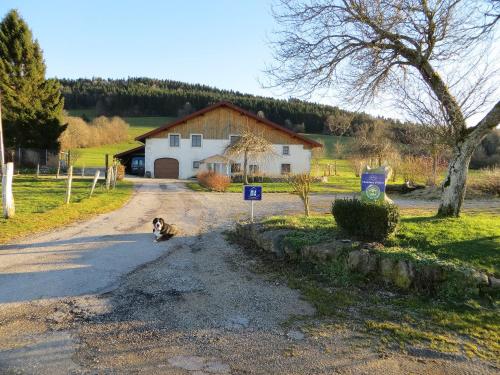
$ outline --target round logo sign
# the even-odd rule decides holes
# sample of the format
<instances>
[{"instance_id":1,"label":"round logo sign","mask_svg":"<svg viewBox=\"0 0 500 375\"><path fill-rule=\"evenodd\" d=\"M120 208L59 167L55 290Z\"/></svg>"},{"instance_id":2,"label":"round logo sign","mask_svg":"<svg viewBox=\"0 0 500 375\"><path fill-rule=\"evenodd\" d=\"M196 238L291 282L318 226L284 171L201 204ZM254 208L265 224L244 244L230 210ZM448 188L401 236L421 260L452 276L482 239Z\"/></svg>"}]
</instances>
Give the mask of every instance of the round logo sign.
<instances>
[{"instance_id":1,"label":"round logo sign","mask_svg":"<svg viewBox=\"0 0 500 375\"><path fill-rule=\"evenodd\" d=\"M365 190L367 198L373 200L375 200L379 198L381 193L380 188L376 185L369 185Z\"/></svg>"}]
</instances>

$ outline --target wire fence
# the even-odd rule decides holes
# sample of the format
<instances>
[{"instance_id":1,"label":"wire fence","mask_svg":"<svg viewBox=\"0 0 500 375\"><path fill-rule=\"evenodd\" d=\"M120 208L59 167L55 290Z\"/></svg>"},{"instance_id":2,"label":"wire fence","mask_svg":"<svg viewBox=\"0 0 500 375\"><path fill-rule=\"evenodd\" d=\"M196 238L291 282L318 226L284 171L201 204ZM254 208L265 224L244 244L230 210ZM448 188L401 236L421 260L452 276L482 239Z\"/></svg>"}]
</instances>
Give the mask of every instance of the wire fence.
<instances>
[{"instance_id":1,"label":"wire fence","mask_svg":"<svg viewBox=\"0 0 500 375\"><path fill-rule=\"evenodd\" d=\"M56 150L45 149L27 148L9 148L5 150L5 161L14 163L14 175L27 174L35 174L38 176L45 176L54 175L64 177L68 171L68 167L71 163L69 159L71 158L71 154L67 152L60 152ZM79 168L73 167L73 175L76 177L93 177L98 169L102 177L106 175L106 167L81 167Z\"/></svg>"},{"instance_id":2,"label":"wire fence","mask_svg":"<svg viewBox=\"0 0 500 375\"><path fill-rule=\"evenodd\" d=\"M13 162L17 168L35 168L38 166L50 167L57 168L59 162L62 161L65 167L65 163L67 155L56 150L29 148L7 148L5 151L5 156L6 162Z\"/></svg>"}]
</instances>

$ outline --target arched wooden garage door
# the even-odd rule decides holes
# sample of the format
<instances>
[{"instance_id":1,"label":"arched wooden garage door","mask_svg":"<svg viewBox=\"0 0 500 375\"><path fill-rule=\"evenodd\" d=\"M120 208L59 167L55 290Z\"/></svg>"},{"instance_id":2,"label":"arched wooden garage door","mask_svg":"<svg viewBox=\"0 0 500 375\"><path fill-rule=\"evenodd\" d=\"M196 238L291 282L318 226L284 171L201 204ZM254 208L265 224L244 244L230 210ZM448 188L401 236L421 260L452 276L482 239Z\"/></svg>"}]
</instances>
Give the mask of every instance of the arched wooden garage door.
<instances>
[{"instance_id":1,"label":"arched wooden garage door","mask_svg":"<svg viewBox=\"0 0 500 375\"><path fill-rule=\"evenodd\" d=\"M177 159L169 158L162 158L160 159L156 159L154 163L154 174L155 178L170 178L177 179L179 176L179 163Z\"/></svg>"}]
</instances>

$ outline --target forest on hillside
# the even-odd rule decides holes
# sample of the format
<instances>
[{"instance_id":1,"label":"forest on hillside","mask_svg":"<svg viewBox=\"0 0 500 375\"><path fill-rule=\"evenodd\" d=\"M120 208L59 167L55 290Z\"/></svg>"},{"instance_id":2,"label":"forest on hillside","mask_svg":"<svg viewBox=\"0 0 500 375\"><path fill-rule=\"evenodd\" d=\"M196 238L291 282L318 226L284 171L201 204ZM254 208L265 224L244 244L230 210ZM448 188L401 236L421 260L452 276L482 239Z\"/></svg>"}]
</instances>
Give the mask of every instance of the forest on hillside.
<instances>
[{"instance_id":1,"label":"forest on hillside","mask_svg":"<svg viewBox=\"0 0 500 375\"><path fill-rule=\"evenodd\" d=\"M296 131L311 133L328 133L325 129L325 120L330 116L336 117L349 116L353 130L362 123L373 122L375 118L365 113L354 113L346 111L334 106L325 105L292 98L286 100L252 95L230 90L223 90L200 84L191 84L177 81L146 78L110 79L94 78L91 79L60 79L66 109L82 109L95 108L97 115L114 116L177 116L186 114L223 100L228 101L254 113L262 111L266 118ZM403 124L397 120L381 118L376 119L397 126Z\"/></svg>"}]
</instances>

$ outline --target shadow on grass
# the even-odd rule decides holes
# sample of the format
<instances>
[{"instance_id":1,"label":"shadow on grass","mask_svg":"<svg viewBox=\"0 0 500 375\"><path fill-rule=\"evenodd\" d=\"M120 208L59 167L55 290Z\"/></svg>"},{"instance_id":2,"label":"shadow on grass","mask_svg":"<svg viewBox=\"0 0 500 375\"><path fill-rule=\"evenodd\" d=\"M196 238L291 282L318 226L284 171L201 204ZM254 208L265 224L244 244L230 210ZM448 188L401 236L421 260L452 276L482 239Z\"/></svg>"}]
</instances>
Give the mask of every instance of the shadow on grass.
<instances>
[{"instance_id":1,"label":"shadow on grass","mask_svg":"<svg viewBox=\"0 0 500 375\"><path fill-rule=\"evenodd\" d=\"M432 217L414 217L402 219L400 231L395 235L395 245L402 247L413 247L420 251L432 254L441 259L468 264L476 267L485 268L498 274L500 270L500 253L499 248L500 236L496 235L494 226L484 217L446 218Z\"/></svg>"}]
</instances>

